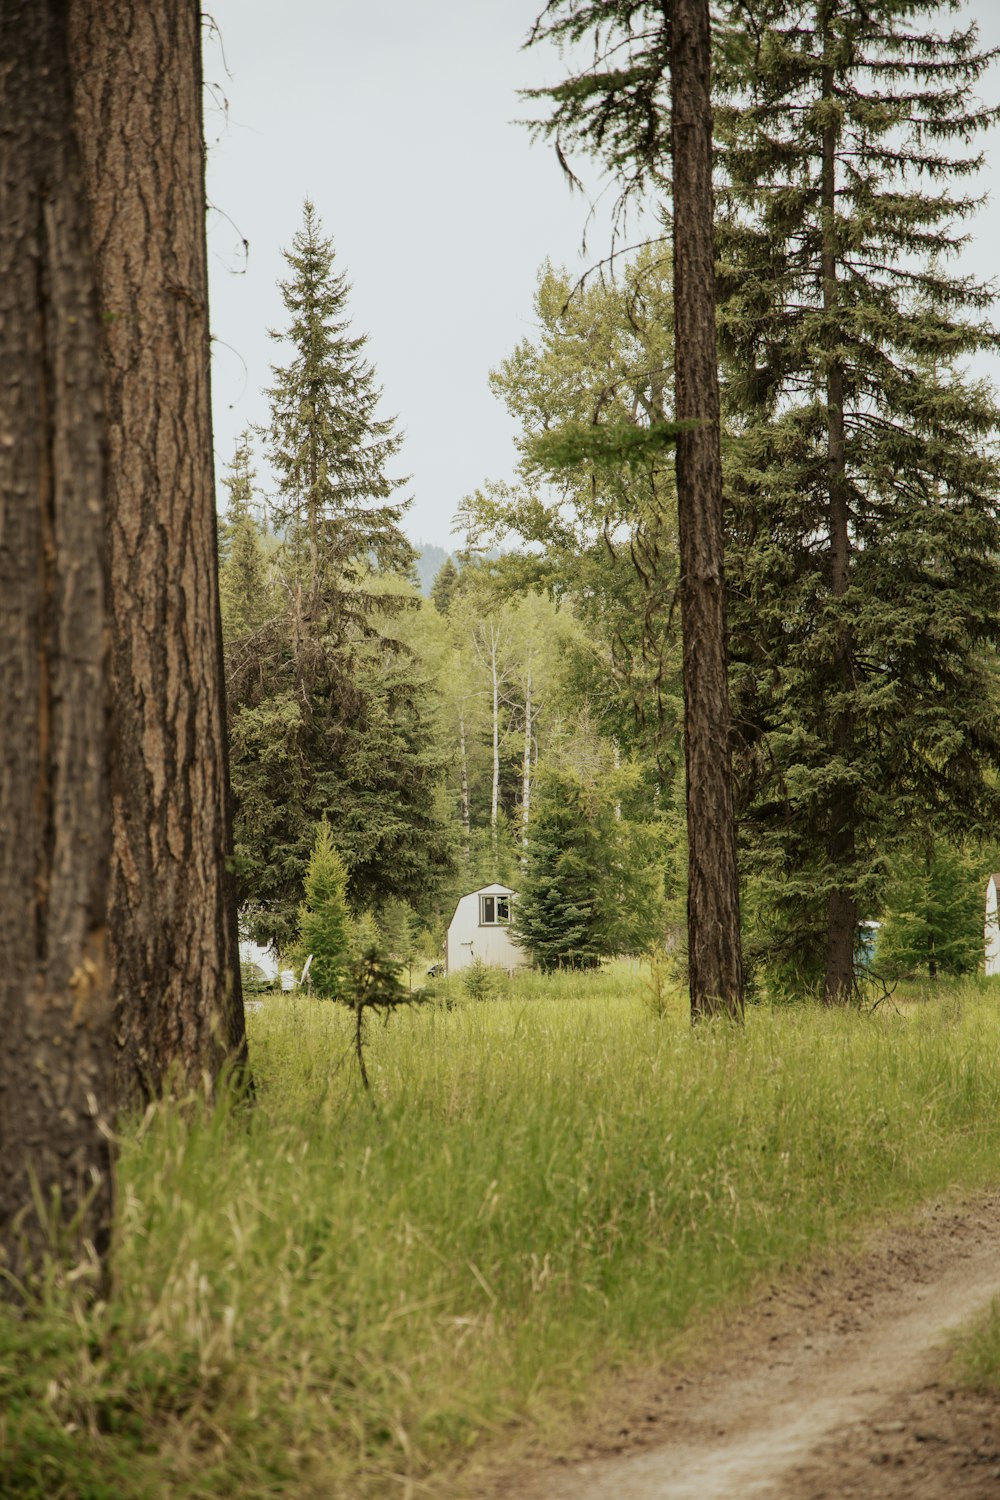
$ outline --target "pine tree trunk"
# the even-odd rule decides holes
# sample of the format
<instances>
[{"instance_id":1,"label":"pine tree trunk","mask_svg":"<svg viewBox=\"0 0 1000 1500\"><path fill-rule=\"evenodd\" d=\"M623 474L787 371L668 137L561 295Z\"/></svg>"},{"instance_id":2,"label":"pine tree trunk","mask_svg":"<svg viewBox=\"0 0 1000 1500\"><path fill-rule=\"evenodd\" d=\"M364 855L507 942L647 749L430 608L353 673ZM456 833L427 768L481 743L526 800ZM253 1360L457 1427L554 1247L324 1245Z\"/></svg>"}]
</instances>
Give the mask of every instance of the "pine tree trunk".
<instances>
[{"instance_id":1,"label":"pine tree trunk","mask_svg":"<svg viewBox=\"0 0 1000 1500\"><path fill-rule=\"evenodd\" d=\"M33 1204L33 1180L47 1211L56 1200L63 1227L77 1217L66 1249L77 1264L108 1247L111 1211L109 1127L114 1123L111 991L105 952L110 826L108 786L109 721L104 570L105 451L99 364L99 326L84 184L74 136L64 0L5 0L0 7L0 176L4 213L0 229L0 377L4 386L0 455L0 1035L0 1266L20 1280L37 1270L52 1241ZM0 1297L14 1294L12 1282L0 1277Z\"/></svg>"},{"instance_id":2,"label":"pine tree trunk","mask_svg":"<svg viewBox=\"0 0 1000 1500\"><path fill-rule=\"evenodd\" d=\"M830 1005L850 1000L854 981L854 961L858 913L852 892L844 877L855 856L853 798L844 790L836 798L828 850L831 868L842 880L828 895L824 1000ZM849 584L850 558L849 510L846 479L843 365L833 361L827 375L827 464L829 493L830 579L833 600L843 599ZM839 128L834 120L823 130L821 187L823 218L822 270L824 311L832 317L838 304L836 221L836 156ZM844 697L850 690L851 641L848 626L842 622L838 630L831 684L834 693ZM839 708L833 728L832 745L834 758L849 765L853 752L854 730L852 714L845 708ZM834 68L823 68L822 83L824 101L834 100ZM828 51L833 42L829 34L829 9L823 8L824 50Z\"/></svg>"},{"instance_id":3,"label":"pine tree trunk","mask_svg":"<svg viewBox=\"0 0 1000 1500\"><path fill-rule=\"evenodd\" d=\"M670 22L671 111L673 168L675 343L675 398L677 419L698 424L678 438L677 458L689 857L688 900L689 970L692 1020L718 1012L743 1017L743 973L729 731L719 395L716 341L712 174L712 117L710 97L710 29L708 0L673 0L664 7Z\"/></svg>"},{"instance_id":4,"label":"pine tree trunk","mask_svg":"<svg viewBox=\"0 0 1000 1500\"><path fill-rule=\"evenodd\" d=\"M225 1058L246 1055L234 888L228 869L231 836L215 521L210 402L200 24L198 0L141 5L132 0L69 0L77 127L89 188L104 328L103 365L110 448L109 524L114 724L111 938L120 1097L131 1104L158 1095L167 1085L211 1087Z\"/></svg>"}]
</instances>

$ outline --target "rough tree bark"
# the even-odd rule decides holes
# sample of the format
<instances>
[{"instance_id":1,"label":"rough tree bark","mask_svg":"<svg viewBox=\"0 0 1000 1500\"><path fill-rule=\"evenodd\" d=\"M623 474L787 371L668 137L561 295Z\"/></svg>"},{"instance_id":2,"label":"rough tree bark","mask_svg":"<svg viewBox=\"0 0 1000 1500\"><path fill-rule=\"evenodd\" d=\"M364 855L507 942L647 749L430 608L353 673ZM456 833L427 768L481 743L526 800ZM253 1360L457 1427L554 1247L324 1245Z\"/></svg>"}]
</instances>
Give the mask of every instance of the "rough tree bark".
<instances>
[{"instance_id":1,"label":"rough tree bark","mask_svg":"<svg viewBox=\"0 0 1000 1500\"><path fill-rule=\"evenodd\" d=\"M246 1055L234 887L228 868L231 840L221 634L218 593L210 403L200 17L198 1L140 3L136 0L69 0L77 127L88 181L104 328L103 366L110 449L109 521L114 725L111 933L120 1098L135 1104L166 1088L212 1085L225 1058Z\"/></svg>"},{"instance_id":2,"label":"rough tree bark","mask_svg":"<svg viewBox=\"0 0 1000 1500\"><path fill-rule=\"evenodd\" d=\"M851 543L846 473L843 363L833 357L827 373L827 458L830 547L830 588L835 600L843 599L849 584ZM845 1003L852 997L854 980L854 959L858 914L855 900L850 886L843 882L828 894L824 999L827 1004ZM832 317L838 303L836 215L836 166L839 126L832 116L822 135L822 267L824 311ZM853 862L855 810L851 796L839 796L829 839L829 855L833 870L845 872ZM834 693L846 696L850 689L852 642L846 622L841 624L837 637L831 684ZM854 744L854 723L849 709L840 708L833 727L833 754L846 765L851 761ZM832 103L835 97L833 64L826 64L822 74L823 98ZM828 56L833 44L828 6L821 11L824 50ZM836 346L836 329L829 329L830 344Z\"/></svg>"},{"instance_id":3,"label":"rough tree bark","mask_svg":"<svg viewBox=\"0 0 1000 1500\"><path fill-rule=\"evenodd\" d=\"M108 1242L111 1210L109 1127L112 1121L113 1061L106 928L109 843L107 662L104 569L105 452L99 365L99 326L83 178L73 136L72 100L66 45L66 0L3 0L0 12L0 390L0 950L0 1266L20 1281L38 1267L45 1252L59 1247L79 1259L98 1260ZM15 1290L4 1276L2 1295Z\"/></svg>"},{"instance_id":4,"label":"rough tree bark","mask_svg":"<svg viewBox=\"0 0 1000 1500\"><path fill-rule=\"evenodd\" d=\"M716 347L709 0L665 0L670 23L671 115L673 173L675 350L675 408L677 420L695 424L678 438L677 457L689 859L688 902L689 970L692 1020L717 1012L743 1017L743 967L740 935L739 892L732 787L723 560L724 554L720 436L720 405Z\"/></svg>"}]
</instances>

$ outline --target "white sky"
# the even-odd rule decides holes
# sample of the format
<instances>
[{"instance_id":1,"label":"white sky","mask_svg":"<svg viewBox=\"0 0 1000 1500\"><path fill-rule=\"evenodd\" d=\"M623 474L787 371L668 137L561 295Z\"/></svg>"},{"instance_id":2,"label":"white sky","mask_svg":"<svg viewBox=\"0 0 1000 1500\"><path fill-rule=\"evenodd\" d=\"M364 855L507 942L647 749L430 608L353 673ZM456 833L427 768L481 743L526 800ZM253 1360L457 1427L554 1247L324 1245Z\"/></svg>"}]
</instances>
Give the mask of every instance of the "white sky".
<instances>
[{"instance_id":1,"label":"white sky","mask_svg":"<svg viewBox=\"0 0 1000 1500\"><path fill-rule=\"evenodd\" d=\"M531 144L527 130L513 122L530 112L516 90L562 76L552 47L519 50L542 0L283 0L211 0L210 13L220 35L205 34L205 79L228 107L208 110L209 265L212 301L216 467L220 475L243 427L267 419L262 391L281 352L266 333L285 321L276 282L287 271L281 253L300 224L303 199L311 197L353 286L350 309L354 331L369 334L368 356L385 391L384 414L396 414L405 437L398 472L412 475L407 529L412 539L455 545L449 529L461 499L488 478L509 478L513 468L512 425L487 386L487 373L532 331L532 297L538 268L547 257L578 272L608 250L606 222L590 231L587 258L579 256L588 203L565 184L551 147ZM967 264L984 278L1000 273L1000 135L991 134L983 186L994 198L976 225ZM985 44L1000 45L1000 0L968 0ZM1000 100L1000 67L995 68L985 95Z\"/></svg>"}]
</instances>

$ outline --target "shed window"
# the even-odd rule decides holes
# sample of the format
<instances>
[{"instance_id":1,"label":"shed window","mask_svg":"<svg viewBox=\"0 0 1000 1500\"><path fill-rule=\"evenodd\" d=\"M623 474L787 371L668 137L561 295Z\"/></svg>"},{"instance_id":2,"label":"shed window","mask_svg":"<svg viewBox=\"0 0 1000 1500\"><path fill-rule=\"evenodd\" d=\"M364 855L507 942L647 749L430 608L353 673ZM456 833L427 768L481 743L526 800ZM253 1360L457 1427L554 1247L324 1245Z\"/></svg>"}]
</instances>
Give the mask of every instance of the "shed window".
<instances>
[{"instance_id":1,"label":"shed window","mask_svg":"<svg viewBox=\"0 0 1000 1500\"><path fill-rule=\"evenodd\" d=\"M509 923L510 918L509 905L510 898L505 895L480 895L480 925L503 925Z\"/></svg>"}]
</instances>

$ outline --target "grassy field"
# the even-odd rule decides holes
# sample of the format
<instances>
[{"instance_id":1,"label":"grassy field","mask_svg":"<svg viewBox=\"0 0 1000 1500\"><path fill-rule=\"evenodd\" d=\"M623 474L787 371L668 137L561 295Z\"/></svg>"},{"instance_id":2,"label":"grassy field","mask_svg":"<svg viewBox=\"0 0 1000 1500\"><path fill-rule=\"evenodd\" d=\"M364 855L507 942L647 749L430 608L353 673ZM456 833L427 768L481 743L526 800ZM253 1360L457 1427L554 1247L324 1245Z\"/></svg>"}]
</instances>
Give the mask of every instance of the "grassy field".
<instances>
[{"instance_id":1,"label":"grassy field","mask_svg":"<svg viewBox=\"0 0 1000 1500\"><path fill-rule=\"evenodd\" d=\"M351 1057L350 1018L332 1006L282 996L249 1019L258 1098L254 1111L220 1108L207 1120L162 1107L122 1141L114 1294L90 1306L77 1286L55 1278L35 1321L0 1316L0 1494L59 1500L130 1500L134 1497L373 1497L447 1493L446 1473L479 1445L526 1426L558 1433L560 1420L587 1407L610 1372L660 1358L696 1335L700 1320L822 1247L844 1242L865 1222L950 1187L976 1188L1000 1178L1000 986L968 984L927 1002L868 1015L792 1007L751 1012L745 1034L713 1023L690 1035L679 1001L658 1020L649 1011L641 975L624 967L592 977L518 981L504 999L411 1011L371 1030L372 1099L363 1096Z\"/></svg>"}]
</instances>

